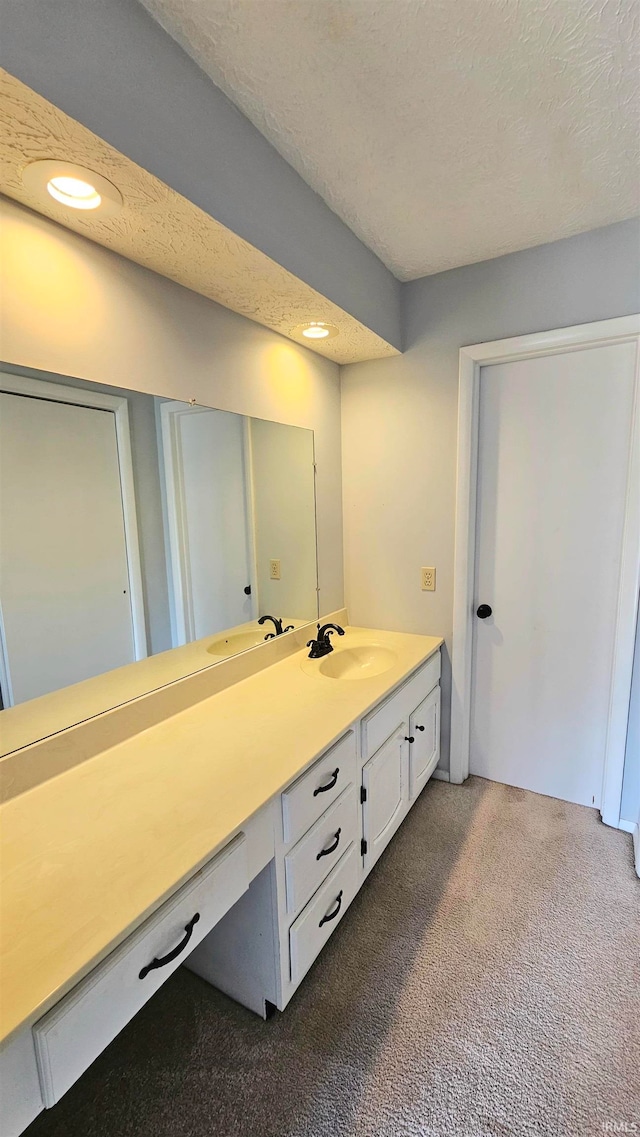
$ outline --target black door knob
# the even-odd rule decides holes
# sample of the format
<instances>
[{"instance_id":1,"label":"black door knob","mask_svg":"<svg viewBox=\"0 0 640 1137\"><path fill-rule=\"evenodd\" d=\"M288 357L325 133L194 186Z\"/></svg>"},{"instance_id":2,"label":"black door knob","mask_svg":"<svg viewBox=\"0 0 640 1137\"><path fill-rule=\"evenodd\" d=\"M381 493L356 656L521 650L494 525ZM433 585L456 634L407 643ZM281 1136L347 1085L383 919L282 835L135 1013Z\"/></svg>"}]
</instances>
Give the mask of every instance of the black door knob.
<instances>
[{"instance_id":1,"label":"black door knob","mask_svg":"<svg viewBox=\"0 0 640 1137\"><path fill-rule=\"evenodd\" d=\"M481 619L485 619L492 615L492 608L487 604L481 604L477 610L477 616Z\"/></svg>"}]
</instances>

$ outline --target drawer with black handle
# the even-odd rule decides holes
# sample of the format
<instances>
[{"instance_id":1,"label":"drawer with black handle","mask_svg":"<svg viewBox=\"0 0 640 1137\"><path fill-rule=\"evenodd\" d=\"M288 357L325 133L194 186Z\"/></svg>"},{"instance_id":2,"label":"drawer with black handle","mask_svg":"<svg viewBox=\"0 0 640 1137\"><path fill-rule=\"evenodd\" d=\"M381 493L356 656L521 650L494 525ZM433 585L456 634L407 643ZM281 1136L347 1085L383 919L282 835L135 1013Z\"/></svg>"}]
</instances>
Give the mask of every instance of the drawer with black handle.
<instances>
[{"instance_id":1,"label":"drawer with black handle","mask_svg":"<svg viewBox=\"0 0 640 1137\"><path fill-rule=\"evenodd\" d=\"M185 884L33 1027L34 1042L44 1104L49 1107L55 1104L195 947L250 886L245 834L239 834Z\"/></svg>"},{"instance_id":2,"label":"drawer with black handle","mask_svg":"<svg viewBox=\"0 0 640 1137\"><path fill-rule=\"evenodd\" d=\"M286 845L297 841L339 796L350 783L356 781L356 743L355 734L352 729L327 751L282 794L283 839Z\"/></svg>"}]
</instances>

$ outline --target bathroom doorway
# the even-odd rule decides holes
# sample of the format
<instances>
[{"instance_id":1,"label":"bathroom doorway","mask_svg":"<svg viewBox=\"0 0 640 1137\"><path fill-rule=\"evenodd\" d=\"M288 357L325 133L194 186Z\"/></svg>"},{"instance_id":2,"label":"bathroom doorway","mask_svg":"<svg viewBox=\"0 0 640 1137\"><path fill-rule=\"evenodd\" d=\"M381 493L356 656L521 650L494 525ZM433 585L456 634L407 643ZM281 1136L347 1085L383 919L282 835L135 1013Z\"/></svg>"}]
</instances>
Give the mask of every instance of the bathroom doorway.
<instances>
[{"instance_id":1,"label":"bathroom doorway","mask_svg":"<svg viewBox=\"0 0 640 1137\"><path fill-rule=\"evenodd\" d=\"M638 475L637 361L639 321L632 317L462 350L457 523L452 780L461 780L468 773L599 809L610 824L618 824L633 652L640 553L640 479Z\"/></svg>"}]
</instances>

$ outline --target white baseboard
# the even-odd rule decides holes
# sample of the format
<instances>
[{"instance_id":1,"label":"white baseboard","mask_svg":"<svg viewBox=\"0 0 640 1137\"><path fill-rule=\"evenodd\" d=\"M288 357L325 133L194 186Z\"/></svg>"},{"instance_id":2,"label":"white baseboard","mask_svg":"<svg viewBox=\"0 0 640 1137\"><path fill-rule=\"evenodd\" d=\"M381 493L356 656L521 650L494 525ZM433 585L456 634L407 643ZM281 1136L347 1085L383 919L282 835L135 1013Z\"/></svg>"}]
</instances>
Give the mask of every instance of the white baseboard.
<instances>
[{"instance_id":1,"label":"white baseboard","mask_svg":"<svg viewBox=\"0 0 640 1137\"><path fill-rule=\"evenodd\" d=\"M433 779L440 780L448 782L450 781L450 776L448 771L437 768L436 769L431 776Z\"/></svg>"},{"instance_id":2,"label":"white baseboard","mask_svg":"<svg viewBox=\"0 0 640 1137\"><path fill-rule=\"evenodd\" d=\"M623 831L633 835L637 828L637 824L631 821L620 818L617 828Z\"/></svg>"}]
</instances>

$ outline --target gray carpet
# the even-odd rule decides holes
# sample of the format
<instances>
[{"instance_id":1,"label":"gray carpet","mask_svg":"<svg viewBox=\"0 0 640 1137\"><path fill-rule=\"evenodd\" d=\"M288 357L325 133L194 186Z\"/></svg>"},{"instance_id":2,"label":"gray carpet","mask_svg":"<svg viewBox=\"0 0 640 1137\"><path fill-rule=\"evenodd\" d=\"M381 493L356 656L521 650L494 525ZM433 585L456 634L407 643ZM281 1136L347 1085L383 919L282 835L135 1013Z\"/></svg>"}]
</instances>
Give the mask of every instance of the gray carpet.
<instances>
[{"instance_id":1,"label":"gray carpet","mask_svg":"<svg viewBox=\"0 0 640 1137\"><path fill-rule=\"evenodd\" d=\"M53 1111L40 1116L27 1132L32 1137L364 1137L602 1134L606 1122L640 1126L640 884L633 870L630 837L603 826L593 811L472 777L463 787L430 783L285 1013L264 1023L181 968Z\"/></svg>"}]
</instances>

